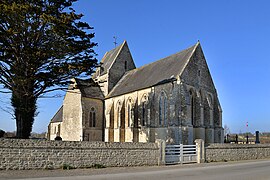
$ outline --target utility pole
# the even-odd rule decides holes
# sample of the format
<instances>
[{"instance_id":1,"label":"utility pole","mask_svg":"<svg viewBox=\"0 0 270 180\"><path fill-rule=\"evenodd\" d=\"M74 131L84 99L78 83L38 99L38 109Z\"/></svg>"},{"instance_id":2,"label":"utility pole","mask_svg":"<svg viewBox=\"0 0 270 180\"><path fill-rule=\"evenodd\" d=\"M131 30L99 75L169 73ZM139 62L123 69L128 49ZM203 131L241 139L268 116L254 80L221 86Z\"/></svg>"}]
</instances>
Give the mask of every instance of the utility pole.
<instances>
[{"instance_id":1,"label":"utility pole","mask_svg":"<svg viewBox=\"0 0 270 180\"><path fill-rule=\"evenodd\" d=\"M248 122L246 122L247 133L246 136L246 144L250 143L249 142L248 137L249 139L248 134Z\"/></svg>"}]
</instances>

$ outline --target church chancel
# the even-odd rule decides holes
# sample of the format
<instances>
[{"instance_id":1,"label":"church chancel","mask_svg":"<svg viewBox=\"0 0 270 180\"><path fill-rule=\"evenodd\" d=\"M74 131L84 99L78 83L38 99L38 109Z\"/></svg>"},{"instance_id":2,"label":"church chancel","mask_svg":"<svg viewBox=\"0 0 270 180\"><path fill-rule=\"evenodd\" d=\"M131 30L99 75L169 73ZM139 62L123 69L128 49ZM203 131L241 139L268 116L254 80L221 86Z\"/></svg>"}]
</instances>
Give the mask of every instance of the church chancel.
<instances>
[{"instance_id":1,"label":"church chancel","mask_svg":"<svg viewBox=\"0 0 270 180\"><path fill-rule=\"evenodd\" d=\"M195 139L204 139L206 143L223 143L222 111L216 90L200 44L199 42L192 46L175 54L138 68L136 67L126 41L124 41L121 45L106 53L102 59L100 65L90 79L84 80L74 78L71 83L64 99L63 105L52 119L49 125L48 132L49 139L53 140L56 136L60 136L63 140L82 141L130 142L154 142L158 139L163 139L169 144L193 144Z\"/></svg>"}]
</instances>

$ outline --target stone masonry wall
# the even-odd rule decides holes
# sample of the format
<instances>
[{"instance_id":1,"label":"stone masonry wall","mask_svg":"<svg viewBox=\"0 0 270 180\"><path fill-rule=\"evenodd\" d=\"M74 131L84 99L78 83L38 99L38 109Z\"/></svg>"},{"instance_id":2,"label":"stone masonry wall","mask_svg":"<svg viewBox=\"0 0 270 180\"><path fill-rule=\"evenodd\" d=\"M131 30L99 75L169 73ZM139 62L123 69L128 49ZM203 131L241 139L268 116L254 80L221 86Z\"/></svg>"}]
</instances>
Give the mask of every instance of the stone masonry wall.
<instances>
[{"instance_id":1,"label":"stone masonry wall","mask_svg":"<svg viewBox=\"0 0 270 180\"><path fill-rule=\"evenodd\" d=\"M228 161L248 160L261 159L265 159L270 158L270 144L211 144L211 145L205 148L205 159L207 162Z\"/></svg>"},{"instance_id":2,"label":"stone masonry wall","mask_svg":"<svg viewBox=\"0 0 270 180\"><path fill-rule=\"evenodd\" d=\"M107 167L112 166L135 166L158 165L160 160L160 149L157 143L116 143L94 142L57 141L37 140L29 140L7 139L0 139L0 170L6 170L11 169L15 170L30 169L51 169L62 168L64 164L77 168L90 167L95 164L103 165Z\"/></svg>"}]
</instances>

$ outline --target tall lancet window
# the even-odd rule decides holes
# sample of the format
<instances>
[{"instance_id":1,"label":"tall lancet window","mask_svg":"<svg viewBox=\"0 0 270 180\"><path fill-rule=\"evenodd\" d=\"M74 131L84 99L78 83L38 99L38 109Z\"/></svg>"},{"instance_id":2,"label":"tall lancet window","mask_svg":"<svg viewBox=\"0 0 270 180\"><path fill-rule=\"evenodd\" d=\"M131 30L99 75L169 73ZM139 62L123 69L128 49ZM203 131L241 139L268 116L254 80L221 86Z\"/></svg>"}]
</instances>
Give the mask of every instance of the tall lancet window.
<instances>
[{"instance_id":1,"label":"tall lancet window","mask_svg":"<svg viewBox=\"0 0 270 180\"><path fill-rule=\"evenodd\" d=\"M125 70L127 70L127 61L125 61Z\"/></svg>"},{"instance_id":2,"label":"tall lancet window","mask_svg":"<svg viewBox=\"0 0 270 180\"><path fill-rule=\"evenodd\" d=\"M190 90L190 99L191 113L191 124L194 125L195 119L195 97L194 93Z\"/></svg>"},{"instance_id":3,"label":"tall lancet window","mask_svg":"<svg viewBox=\"0 0 270 180\"><path fill-rule=\"evenodd\" d=\"M141 116L140 117L140 121L139 125L142 126L147 126L151 123L149 122L147 121L151 118L149 117L150 115L150 111L149 113L147 108L148 98L146 94L144 94L141 99L140 112Z\"/></svg>"},{"instance_id":4,"label":"tall lancet window","mask_svg":"<svg viewBox=\"0 0 270 180\"><path fill-rule=\"evenodd\" d=\"M131 105L132 104L128 103L128 125L130 128L131 118Z\"/></svg>"},{"instance_id":5,"label":"tall lancet window","mask_svg":"<svg viewBox=\"0 0 270 180\"><path fill-rule=\"evenodd\" d=\"M117 117L116 128L119 128L120 127L121 115L121 108L120 104L121 106L120 102L118 105L117 112Z\"/></svg>"},{"instance_id":6,"label":"tall lancet window","mask_svg":"<svg viewBox=\"0 0 270 180\"><path fill-rule=\"evenodd\" d=\"M159 99L159 126L166 126L167 124L167 100L166 96L164 92L162 92Z\"/></svg>"},{"instance_id":7,"label":"tall lancet window","mask_svg":"<svg viewBox=\"0 0 270 180\"><path fill-rule=\"evenodd\" d=\"M127 118L128 122L126 123L128 123L128 127L134 126L133 125L133 120L134 112L133 114L134 109L133 108L133 104L131 99L129 99L127 103Z\"/></svg>"},{"instance_id":8,"label":"tall lancet window","mask_svg":"<svg viewBox=\"0 0 270 180\"><path fill-rule=\"evenodd\" d=\"M146 125L145 121L146 123L146 103L144 102L142 102L142 115L141 126L145 126Z\"/></svg>"},{"instance_id":9,"label":"tall lancet window","mask_svg":"<svg viewBox=\"0 0 270 180\"><path fill-rule=\"evenodd\" d=\"M93 106L90 110L89 117L89 127L96 127L96 114L95 109Z\"/></svg>"}]
</instances>

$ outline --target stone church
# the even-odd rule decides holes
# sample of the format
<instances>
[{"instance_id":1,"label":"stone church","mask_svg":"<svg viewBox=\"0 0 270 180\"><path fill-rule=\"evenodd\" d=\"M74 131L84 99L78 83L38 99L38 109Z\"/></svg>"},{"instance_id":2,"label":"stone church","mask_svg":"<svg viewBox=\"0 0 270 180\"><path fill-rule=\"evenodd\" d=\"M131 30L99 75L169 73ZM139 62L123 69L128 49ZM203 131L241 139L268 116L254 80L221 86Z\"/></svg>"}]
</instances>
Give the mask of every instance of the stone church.
<instances>
[{"instance_id":1,"label":"stone church","mask_svg":"<svg viewBox=\"0 0 270 180\"><path fill-rule=\"evenodd\" d=\"M192 46L180 52L141 67L136 68L126 40L121 45L106 53L102 59L100 65L90 79L85 80L74 78L68 88L62 106L52 119L48 127L48 138L53 141L56 136L60 136L63 140L72 141L94 141L117 142L154 142L158 139L162 139L171 144L193 144L196 138L204 139L206 143L223 143L222 111L216 90L200 44L199 42Z\"/></svg>"}]
</instances>

